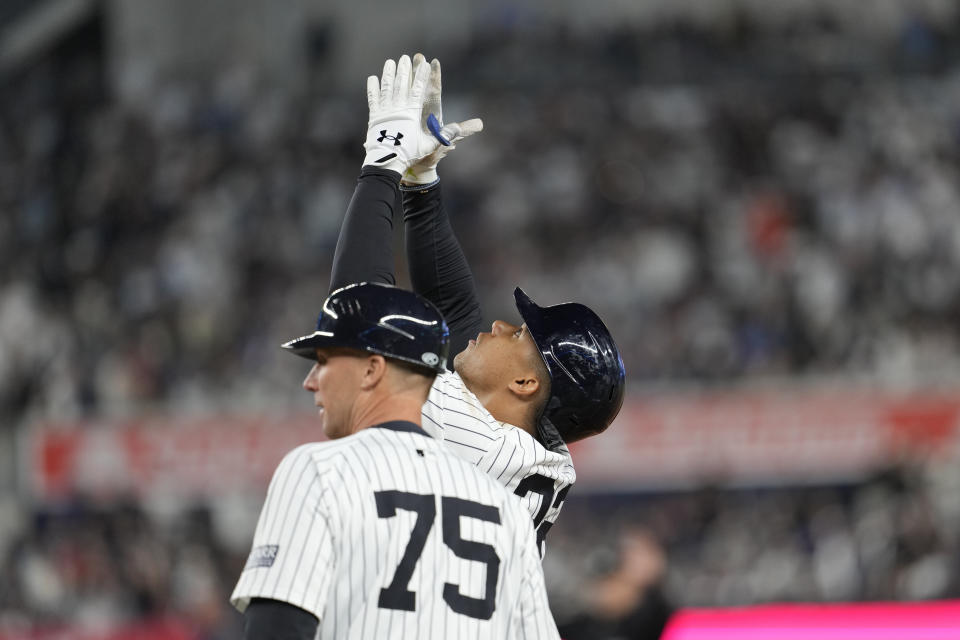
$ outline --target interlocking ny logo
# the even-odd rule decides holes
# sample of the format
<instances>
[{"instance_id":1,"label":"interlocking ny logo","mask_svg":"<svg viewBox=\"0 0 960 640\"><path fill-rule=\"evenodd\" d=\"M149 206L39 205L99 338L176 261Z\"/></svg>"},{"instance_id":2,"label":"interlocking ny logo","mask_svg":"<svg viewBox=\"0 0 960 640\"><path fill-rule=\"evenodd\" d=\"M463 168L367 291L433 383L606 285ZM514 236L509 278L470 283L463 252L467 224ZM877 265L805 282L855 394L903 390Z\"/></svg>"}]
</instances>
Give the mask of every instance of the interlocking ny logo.
<instances>
[{"instance_id":1,"label":"interlocking ny logo","mask_svg":"<svg viewBox=\"0 0 960 640\"><path fill-rule=\"evenodd\" d=\"M402 132L398 132L396 136L392 136L387 134L387 130L380 130L380 136L377 140L378 142L382 142L386 139L393 140L394 142L394 146L400 146L401 144L400 140L404 137Z\"/></svg>"}]
</instances>

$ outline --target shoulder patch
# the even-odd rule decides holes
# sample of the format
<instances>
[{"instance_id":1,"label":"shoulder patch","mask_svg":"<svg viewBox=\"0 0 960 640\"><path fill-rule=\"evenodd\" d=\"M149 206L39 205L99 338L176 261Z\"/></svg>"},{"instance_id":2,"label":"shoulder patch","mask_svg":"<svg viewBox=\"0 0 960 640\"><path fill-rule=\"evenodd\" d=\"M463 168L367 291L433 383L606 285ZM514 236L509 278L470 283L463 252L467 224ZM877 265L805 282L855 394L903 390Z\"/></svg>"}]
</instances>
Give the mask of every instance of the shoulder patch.
<instances>
[{"instance_id":1,"label":"shoulder patch","mask_svg":"<svg viewBox=\"0 0 960 640\"><path fill-rule=\"evenodd\" d=\"M274 564L278 551L279 545L262 545L252 549L245 566L244 570L261 567L270 567Z\"/></svg>"}]
</instances>

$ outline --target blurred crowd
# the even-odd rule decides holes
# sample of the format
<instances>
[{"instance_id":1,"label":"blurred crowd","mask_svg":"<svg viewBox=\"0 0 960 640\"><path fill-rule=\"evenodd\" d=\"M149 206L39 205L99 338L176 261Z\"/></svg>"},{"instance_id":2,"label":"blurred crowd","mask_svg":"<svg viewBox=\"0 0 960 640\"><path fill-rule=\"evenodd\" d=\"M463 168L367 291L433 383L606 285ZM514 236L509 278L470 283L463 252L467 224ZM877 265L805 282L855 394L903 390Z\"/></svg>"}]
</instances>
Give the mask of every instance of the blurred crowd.
<instances>
[{"instance_id":1,"label":"blurred crowd","mask_svg":"<svg viewBox=\"0 0 960 640\"><path fill-rule=\"evenodd\" d=\"M902 38L885 46L848 43L825 24L798 25L786 33L675 30L641 35L626 30L588 37L560 30L483 34L444 58L447 120L483 116L487 129L465 143L440 167L446 201L479 283L488 319L514 316L509 292L520 283L542 304L577 299L596 307L619 341L632 383L747 380L763 377L842 374L907 385L957 377L960 298L960 67L956 62L958 25L909 24ZM0 390L0 416L68 416L160 407L286 400L296 379L275 345L309 326L324 293L339 224L358 172L366 113L360 77L354 91L330 92L321 59L296 97L273 92L241 68L228 71L210 86L175 80L161 86L146 113L126 109L108 98L98 53L81 49L37 64L12 81L0 100Z\"/></svg>"},{"instance_id":2,"label":"blurred crowd","mask_svg":"<svg viewBox=\"0 0 960 640\"><path fill-rule=\"evenodd\" d=\"M20 520L13 536L0 539L4 551L0 565L5 579L0 584L0 638L42 638L115 637L109 634L126 624L140 624L144 621L171 621L150 634L128 636L169 640L225 640L241 637L240 616L230 608L228 598L245 562L248 548L236 549L228 543L230 536L218 535L214 512L206 505L194 505L168 517L146 511L140 503L102 505L80 500L66 508L20 515L8 508L2 511L8 522Z\"/></svg>"},{"instance_id":3,"label":"blurred crowd","mask_svg":"<svg viewBox=\"0 0 960 640\"><path fill-rule=\"evenodd\" d=\"M607 320L622 350L631 384L751 381L772 377L835 376L899 385L929 385L960 378L960 25L910 21L892 42L851 41L834 23L814 21L761 30L743 23L719 32L686 26L643 35L624 29L597 35L557 29L484 33L443 58L446 120L482 116L487 128L463 144L440 167L446 203L477 277L488 320L514 317L509 292L519 283L542 305L574 299L590 304ZM109 98L101 47L81 41L8 79L0 98L0 418L5 426L156 409L167 411L282 405L298 395L301 372L276 346L307 329L325 292L339 225L359 170L366 116L361 77L353 91L329 91L323 60L317 60L300 95L276 93L239 67L209 86L171 78L145 112L129 110ZM960 595L957 509L947 508L960 484L902 472L852 487L572 499L547 543L551 596L568 638L615 636L621 619L656 628L674 607L793 600L921 599ZM65 511L7 509L0 535L0 631L39 621L87 620L89 624L176 613L202 638L231 637L237 621L224 604L247 552L217 535L207 506L158 522L139 506L94 506L80 501Z\"/></svg>"},{"instance_id":4,"label":"blurred crowd","mask_svg":"<svg viewBox=\"0 0 960 640\"><path fill-rule=\"evenodd\" d=\"M593 633L566 632L566 638L645 638L640 629L654 627L678 607L720 607L770 602L906 601L960 597L960 508L954 500L960 487L960 471L954 463L919 469L891 469L863 482L844 486L731 490L705 489L667 494L583 496L577 499L573 492L556 527L551 530L544 566L554 611L562 627L595 629ZM606 629L627 624L619 636Z\"/></svg>"},{"instance_id":5,"label":"blurred crowd","mask_svg":"<svg viewBox=\"0 0 960 640\"><path fill-rule=\"evenodd\" d=\"M960 469L948 464L924 472L896 468L860 484L826 487L738 490L703 489L665 494L572 494L548 539L544 565L552 609L567 640L603 640L607 638L656 638L674 609L692 606L733 606L768 602L909 601L960 597L960 507L955 499L960 487ZM185 638L217 640L236 636L240 618L226 603L247 556L246 541L231 531L224 503L198 504L173 513L134 502L110 506L79 500L68 507L27 513L5 508L0 547L0 636L68 623L76 630L102 629L131 620L172 617L188 630Z\"/></svg>"}]
</instances>

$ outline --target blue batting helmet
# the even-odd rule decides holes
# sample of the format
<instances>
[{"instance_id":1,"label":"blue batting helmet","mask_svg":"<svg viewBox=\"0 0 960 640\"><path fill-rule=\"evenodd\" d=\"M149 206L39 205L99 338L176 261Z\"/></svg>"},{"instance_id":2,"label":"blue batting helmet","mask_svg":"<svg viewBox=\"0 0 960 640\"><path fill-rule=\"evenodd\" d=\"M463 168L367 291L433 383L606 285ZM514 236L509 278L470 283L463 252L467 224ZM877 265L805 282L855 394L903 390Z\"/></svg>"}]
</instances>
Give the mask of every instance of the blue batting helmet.
<instances>
[{"instance_id":1,"label":"blue batting helmet","mask_svg":"<svg viewBox=\"0 0 960 640\"><path fill-rule=\"evenodd\" d=\"M449 329L441 314L433 304L414 292L379 283L360 283L347 286L332 292L324 302L313 333L287 342L282 347L304 358L316 359L316 349L322 347L344 347L378 354L438 373L445 371L449 348Z\"/></svg>"},{"instance_id":2,"label":"blue batting helmet","mask_svg":"<svg viewBox=\"0 0 960 640\"><path fill-rule=\"evenodd\" d=\"M550 395L537 423L538 434L546 447L553 448L561 441L570 443L602 432L611 424L622 406L625 384L625 369L618 349L604 323L591 309L579 303L567 303L546 307L537 306L518 286L514 292L516 305L539 351L550 377Z\"/></svg>"}]
</instances>

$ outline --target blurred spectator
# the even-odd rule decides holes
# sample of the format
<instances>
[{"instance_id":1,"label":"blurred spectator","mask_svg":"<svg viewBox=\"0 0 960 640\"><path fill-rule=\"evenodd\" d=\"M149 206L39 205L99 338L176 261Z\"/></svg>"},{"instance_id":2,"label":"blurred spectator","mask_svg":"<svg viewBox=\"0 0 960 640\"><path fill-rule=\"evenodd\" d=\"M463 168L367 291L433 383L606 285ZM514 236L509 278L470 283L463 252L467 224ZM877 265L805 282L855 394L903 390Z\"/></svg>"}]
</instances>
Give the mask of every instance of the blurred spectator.
<instances>
[{"instance_id":1,"label":"blurred spectator","mask_svg":"<svg viewBox=\"0 0 960 640\"><path fill-rule=\"evenodd\" d=\"M581 625L596 634L632 636L619 624L624 611L634 606L650 620L674 606L738 606L768 602L905 601L960 597L960 581L956 569L960 561L955 510L935 506L951 500L958 477L955 463L937 465L928 477L907 469L892 470L859 484L830 487L696 491L661 494L569 497L558 525L551 530L544 570L560 625L571 625L565 637L576 638ZM647 522L643 529L626 529L613 549L608 545L623 521ZM655 585L645 600L642 595L651 584Z\"/></svg>"},{"instance_id":2,"label":"blurred spectator","mask_svg":"<svg viewBox=\"0 0 960 640\"><path fill-rule=\"evenodd\" d=\"M666 569L665 552L650 533L642 529L628 529L620 534L614 548L601 548L593 551L591 574L581 586L584 603L584 612L560 627L561 636L569 640L656 640L664 629L672 608L664 594L662 584Z\"/></svg>"}]
</instances>

